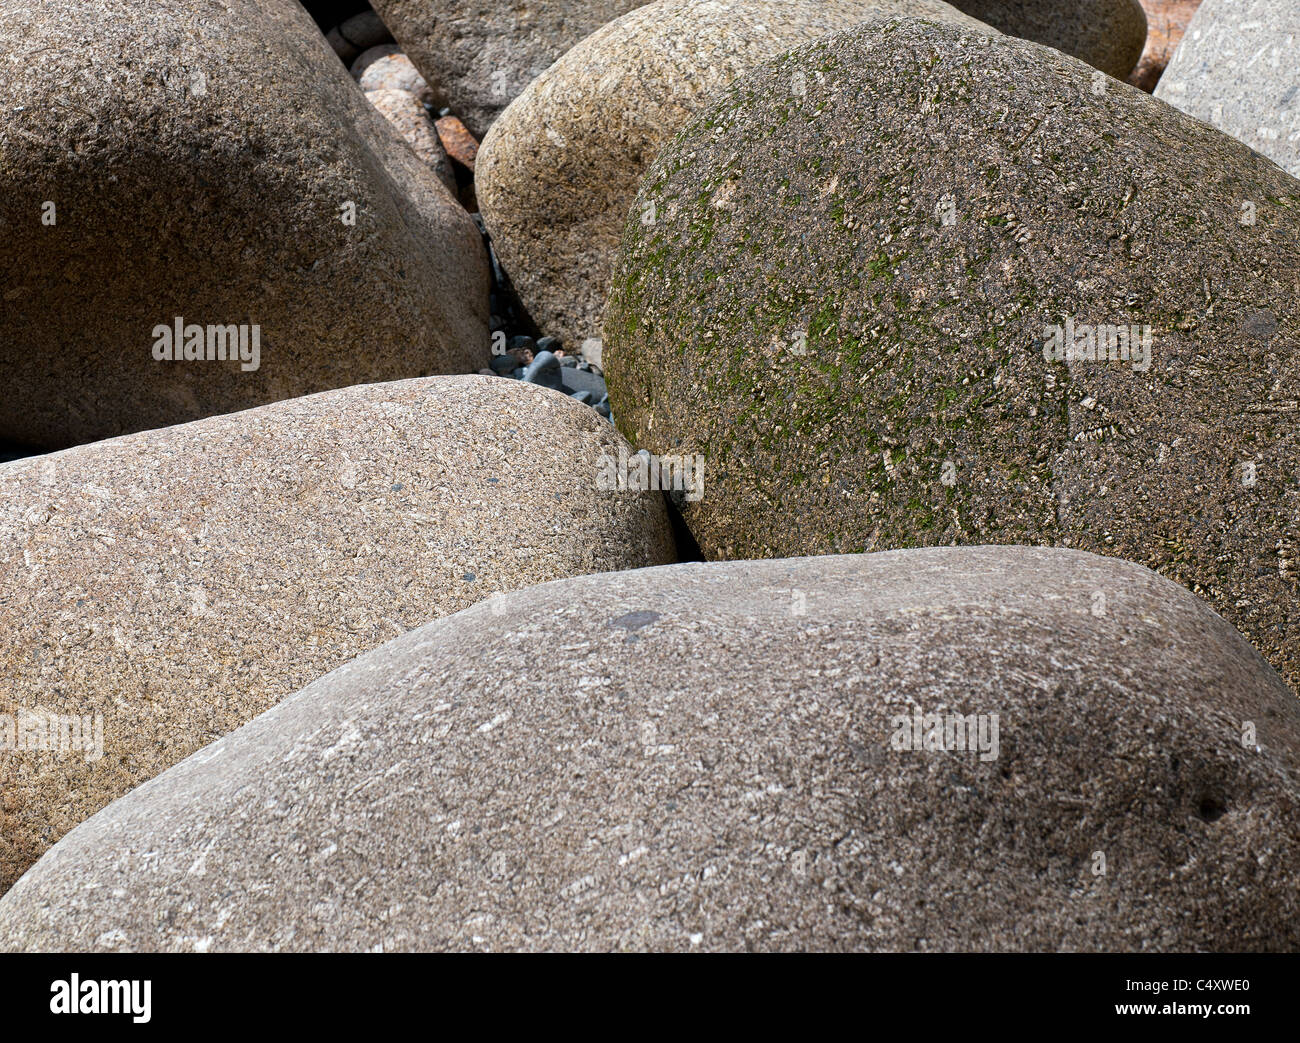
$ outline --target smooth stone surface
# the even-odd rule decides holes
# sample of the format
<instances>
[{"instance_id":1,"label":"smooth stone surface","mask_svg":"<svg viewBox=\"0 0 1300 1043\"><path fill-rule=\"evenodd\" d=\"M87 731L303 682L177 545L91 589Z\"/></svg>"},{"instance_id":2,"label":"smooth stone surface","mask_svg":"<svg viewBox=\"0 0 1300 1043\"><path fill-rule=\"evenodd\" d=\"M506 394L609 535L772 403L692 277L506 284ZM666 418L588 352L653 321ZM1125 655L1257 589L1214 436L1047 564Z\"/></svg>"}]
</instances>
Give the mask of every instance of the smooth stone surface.
<instances>
[{"instance_id":1,"label":"smooth stone surface","mask_svg":"<svg viewBox=\"0 0 1300 1043\"><path fill-rule=\"evenodd\" d=\"M422 102L436 109L441 108L443 104L405 54L395 53L378 59L367 66L357 80L363 91L386 90L401 90L410 92Z\"/></svg>"},{"instance_id":2,"label":"smooth stone surface","mask_svg":"<svg viewBox=\"0 0 1300 1043\"><path fill-rule=\"evenodd\" d=\"M0 0L0 54L40 54L0 80L0 220L6 240L0 255L0 368L10 392L0 410L0 438L57 447L221 413L334 387L436 373L469 371L487 363L488 271L482 240L472 220L367 102L297 0L240 0L195 4L189 0ZM227 327L259 327L260 367L246 371L239 360L158 361L155 330L179 317L188 325ZM347 202L356 204L356 224L344 224ZM41 223L52 202L56 224Z\"/></svg>"},{"instance_id":3,"label":"smooth stone surface","mask_svg":"<svg viewBox=\"0 0 1300 1043\"><path fill-rule=\"evenodd\" d=\"M614 417L631 442L659 454L702 453L709 475L706 496L683 506L683 517L707 559L771 557L957 543L1056 544L1138 561L1202 594L1300 687L1300 489L1295 481L1300 454L1300 183L1240 143L1125 84L1092 93L1092 69L1055 51L1007 36L990 38L933 23L902 22L841 32L783 58L736 84L661 153L632 209L606 327L606 368ZM1047 361L1050 326L1149 326L1149 361ZM801 102L790 99L789 76L813 64L826 79ZM652 204L662 219L646 227L634 215ZM1250 201L1257 221L1242 225Z\"/></svg>"},{"instance_id":4,"label":"smooth stone surface","mask_svg":"<svg viewBox=\"0 0 1300 1043\"><path fill-rule=\"evenodd\" d=\"M452 110L479 141L502 109L538 75L581 39L610 20L639 5L638 0L546 0L541 4L520 0L373 0L374 6L399 43L428 81L444 91Z\"/></svg>"},{"instance_id":5,"label":"smooth stone surface","mask_svg":"<svg viewBox=\"0 0 1300 1043\"><path fill-rule=\"evenodd\" d=\"M401 50L396 44L389 43L367 48L351 63L350 71L354 79L360 80L376 63L400 54Z\"/></svg>"},{"instance_id":6,"label":"smooth stone surface","mask_svg":"<svg viewBox=\"0 0 1300 1043\"><path fill-rule=\"evenodd\" d=\"M1118 79L1124 79L1133 70L1142 54L1147 34L1147 20L1140 0L953 0L955 7L1007 34L1043 44L1079 58Z\"/></svg>"},{"instance_id":7,"label":"smooth stone surface","mask_svg":"<svg viewBox=\"0 0 1300 1043\"><path fill-rule=\"evenodd\" d=\"M318 676L401 633L507 589L565 576L671 562L676 557L661 495L601 493L593 479L601 453L617 453L622 442L597 414L559 394L494 377L464 376L358 386L0 466L0 677L0 715L25 707L62 715L102 715L103 758L28 752L0 754L0 892L66 831L123 793L248 720ZM528 445L526 460L510 447Z\"/></svg>"},{"instance_id":8,"label":"smooth stone surface","mask_svg":"<svg viewBox=\"0 0 1300 1043\"><path fill-rule=\"evenodd\" d=\"M712 0L661 0L632 11L583 40L543 73L505 111L484 140L475 176L479 204L501 262L534 322L574 345L600 336L608 283L629 209L646 167L681 127L728 83L786 50L874 16L906 14L953 20L976 27L976 23L940 0L755 0L742 4ZM816 72L802 69L804 82Z\"/></svg>"},{"instance_id":9,"label":"smooth stone surface","mask_svg":"<svg viewBox=\"0 0 1300 1043\"><path fill-rule=\"evenodd\" d=\"M393 38L387 27L374 10L361 12L348 18L338 26L341 35L360 50L366 49L392 42Z\"/></svg>"},{"instance_id":10,"label":"smooth stone surface","mask_svg":"<svg viewBox=\"0 0 1300 1043\"><path fill-rule=\"evenodd\" d=\"M796 560L681 565L575 579L510 593L424 627L351 662L119 801L68 835L0 901L0 947L12 950L990 950L1223 951L1300 949L1300 704L1242 637L1193 595L1138 566L1075 552L1019 548L945 548ZM897 721L917 712L984 716L984 742L972 750L900 749Z\"/></svg>"},{"instance_id":11,"label":"smooth stone surface","mask_svg":"<svg viewBox=\"0 0 1300 1043\"><path fill-rule=\"evenodd\" d=\"M542 351L537 353L533 359L524 370L522 379L527 382L558 390L563 390L562 369L559 360L552 352Z\"/></svg>"},{"instance_id":12,"label":"smooth stone surface","mask_svg":"<svg viewBox=\"0 0 1300 1043\"><path fill-rule=\"evenodd\" d=\"M325 37L327 42L345 65L350 66L360 53L359 49L353 44L345 39L336 26L327 32Z\"/></svg>"},{"instance_id":13,"label":"smooth stone surface","mask_svg":"<svg viewBox=\"0 0 1300 1043\"><path fill-rule=\"evenodd\" d=\"M457 198L458 189L454 171L425 107L416 95L407 90L373 90L366 92L366 97L374 107L397 131L421 160L431 169L453 198Z\"/></svg>"},{"instance_id":14,"label":"smooth stone surface","mask_svg":"<svg viewBox=\"0 0 1300 1043\"><path fill-rule=\"evenodd\" d=\"M1217 127L1270 158L1294 176L1300 177L1300 6L1293 0L1207 0L1199 7L1155 92L1156 97Z\"/></svg>"},{"instance_id":15,"label":"smooth stone surface","mask_svg":"<svg viewBox=\"0 0 1300 1043\"><path fill-rule=\"evenodd\" d=\"M560 376L564 389L571 394L580 391L586 391L593 394L593 401L598 401L606 395L606 383L601 376L573 367L561 367Z\"/></svg>"}]
</instances>

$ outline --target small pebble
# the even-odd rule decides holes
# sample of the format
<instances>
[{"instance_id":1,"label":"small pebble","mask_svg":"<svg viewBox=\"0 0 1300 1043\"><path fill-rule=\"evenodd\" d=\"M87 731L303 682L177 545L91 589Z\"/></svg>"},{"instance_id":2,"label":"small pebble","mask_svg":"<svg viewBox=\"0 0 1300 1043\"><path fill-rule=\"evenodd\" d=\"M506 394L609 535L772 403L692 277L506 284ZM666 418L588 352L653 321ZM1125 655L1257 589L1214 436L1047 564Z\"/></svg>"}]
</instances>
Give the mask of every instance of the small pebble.
<instances>
[{"instance_id":1,"label":"small pebble","mask_svg":"<svg viewBox=\"0 0 1300 1043\"><path fill-rule=\"evenodd\" d=\"M452 159L460 163L472 172L473 171L479 144L458 117L443 114L436 122L436 127L444 147Z\"/></svg>"},{"instance_id":2,"label":"small pebble","mask_svg":"<svg viewBox=\"0 0 1300 1043\"><path fill-rule=\"evenodd\" d=\"M346 40L361 50L392 42L393 37L378 15L373 11L365 11L346 19L338 28L340 35Z\"/></svg>"},{"instance_id":3,"label":"small pebble","mask_svg":"<svg viewBox=\"0 0 1300 1043\"><path fill-rule=\"evenodd\" d=\"M360 53L360 49L343 37L337 26L326 33L326 39L343 63L349 67Z\"/></svg>"},{"instance_id":4,"label":"small pebble","mask_svg":"<svg viewBox=\"0 0 1300 1043\"><path fill-rule=\"evenodd\" d=\"M522 380L556 390L564 390L559 359L551 352L539 352L524 371Z\"/></svg>"}]
</instances>

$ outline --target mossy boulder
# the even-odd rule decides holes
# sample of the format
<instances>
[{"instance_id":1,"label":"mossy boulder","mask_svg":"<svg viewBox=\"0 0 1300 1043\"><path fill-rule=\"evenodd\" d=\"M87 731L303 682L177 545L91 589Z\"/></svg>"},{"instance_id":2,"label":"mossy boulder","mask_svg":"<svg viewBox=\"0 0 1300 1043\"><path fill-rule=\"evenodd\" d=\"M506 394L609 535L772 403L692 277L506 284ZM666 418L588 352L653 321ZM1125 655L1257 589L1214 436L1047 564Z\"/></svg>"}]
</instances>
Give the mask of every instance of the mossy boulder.
<instances>
[{"instance_id":1,"label":"mossy boulder","mask_svg":"<svg viewBox=\"0 0 1300 1043\"><path fill-rule=\"evenodd\" d=\"M532 83L503 113L485 138L476 169L476 193L497 252L527 310L540 327L575 346L600 335L604 307L624 221L646 168L677 131L729 83L785 51L873 18L902 16L957 21L976 28L982 25L941 0L754 0L741 4L679 0L658 0L613 21L579 43Z\"/></svg>"},{"instance_id":2,"label":"mossy boulder","mask_svg":"<svg viewBox=\"0 0 1300 1043\"><path fill-rule=\"evenodd\" d=\"M852 28L781 57L735 85L686 127L649 170L628 222L607 313L605 359L615 417L631 441L658 453L701 452L707 461L704 499L682 503L685 520L708 558L767 557L962 543L1055 544L1136 560L1204 596L1295 683L1300 677L1300 483L1300 183L1240 143L1132 88L1107 79L1098 91L1090 67L1038 44L913 19ZM1136 348L1149 338L1148 358L1052 361L1053 333L1100 327L1137 327ZM796 70L809 84L802 97L789 89Z\"/></svg>"}]
</instances>

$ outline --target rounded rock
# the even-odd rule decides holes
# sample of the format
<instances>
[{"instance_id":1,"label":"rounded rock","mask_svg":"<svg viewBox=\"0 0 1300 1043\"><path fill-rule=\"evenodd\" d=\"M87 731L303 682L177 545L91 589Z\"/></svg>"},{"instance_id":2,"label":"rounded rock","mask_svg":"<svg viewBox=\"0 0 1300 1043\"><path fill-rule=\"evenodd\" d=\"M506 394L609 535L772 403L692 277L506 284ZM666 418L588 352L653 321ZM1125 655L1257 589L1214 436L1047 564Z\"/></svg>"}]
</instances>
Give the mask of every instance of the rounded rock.
<instances>
[{"instance_id":1,"label":"rounded rock","mask_svg":"<svg viewBox=\"0 0 1300 1043\"><path fill-rule=\"evenodd\" d=\"M1155 96L1190 114L1211 123L1269 157L1294 176L1300 177L1300 54L1296 48L1300 37L1300 7L1291 0L1207 0L1199 6L1155 91Z\"/></svg>"},{"instance_id":2,"label":"rounded rock","mask_svg":"<svg viewBox=\"0 0 1300 1043\"><path fill-rule=\"evenodd\" d=\"M27 951L723 950L1236 952L1300 950L1300 704L1245 640L1195 596L1137 565L1067 550L979 546L761 562L701 563L577 578L504 594L397 639L340 668L77 827L0 900L0 949ZM1108 591L1107 612L1095 614L1096 590ZM1259 729L1245 745L1243 720Z\"/></svg>"},{"instance_id":3,"label":"rounded rock","mask_svg":"<svg viewBox=\"0 0 1300 1043\"><path fill-rule=\"evenodd\" d=\"M425 107L414 93L404 90L366 90L367 100L393 127L425 165L429 167L453 198L457 198L458 189L455 173Z\"/></svg>"},{"instance_id":4,"label":"rounded rock","mask_svg":"<svg viewBox=\"0 0 1300 1043\"><path fill-rule=\"evenodd\" d=\"M101 756L4 750L0 763L4 827L0 832L0 892L66 831L124 793L260 713L294 690L392 637L501 591L561 577L674 561L671 531L659 493L611 495L596 488L601 458L629 449L602 420L561 394L493 377L461 376L356 386L0 466L0 651L0 727L27 714L100 722ZM528 445L527 460L513 464L508 444Z\"/></svg>"},{"instance_id":5,"label":"rounded rock","mask_svg":"<svg viewBox=\"0 0 1300 1043\"><path fill-rule=\"evenodd\" d=\"M441 107L441 102L407 56L401 53L394 53L380 58L366 66L357 80L363 91L384 90L403 90L411 93L422 103L436 110Z\"/></svg>"},{"instance_id":6,"label":"rounded rock","mask_svg":"<svg viewBox=\"0 0 1300 1043\"><path fill-rule=\"evenodd\" d=\"M426 79L446 93L451 110L459 116L475 137L480 139L502 109L533 79L581 39L614 18L639 5L640 0L550 0L536 5L517 0L485 4L477 0L373 0L376 10Z\"/></svg>"},{"instance_id":7,"label":"rounded rock","mask_svg":"<svg viewBox=\"0 0 1300 1043\"><path fill-rule=\"evenodd\" d=\"M6 238L0 261L0 365L11 393L0 413L0 437L51 449L185 421L341 386L476 369L486 363L488 270L481 237L471 219L373 111L297 0L234 0L197 5L187 0L97 0L93 2L0 0L0 54L42 53L17 76L0 77L0 222Z\"/></svg>"},{"instance_id":8,"label":"rounded rock","mask_svg":"<svg viewBox=\"0 0 1300 1043\"><path fill-rule=\"evenodd\" d=\"M1007 34L1043 44L1079 58L1121 81L1133 70L1142 54L1147 35L1147 18L1140 0L952 0L955 7Z\"/></svg>"},{"instance_id":9,"label":"rounded rock","mask_svg":"<svg viewBox=\"0 0 1300 1043\"><path fill-rule=\"evenodd\" d=\"M980 26L942 0L752 0L743 4L678 0L659 0L624 15L576 45L528 86L495 123L483 143L476 170L476 189L482 213L502 263L534 321L572 344L599 337L610 275L628 212L644 170L687 120L731 81L787 50L873 17L910 14ZM803 90L816 73L812 68L792 71L790 91ZM658 216L646 211L637 217L652 223Z\"/></svg>"},{"instance_id":10,"label":"rounded rock","mask_svg":"<svg viewBox=\"0 0 1300 1043\"><path fill-rule=\"evenodd\" d=\"M683 518L707 558L754 558L956 543L1062 544L1137 561L1201 593L1294 683L1300 683L1300 537L1297 533L1300 383L1300 183L1236 140L1124 84L1093 93L1093 69L1041 45L915 20L862 26L793 52L738 83L683 131L650 169L629 220L606 323L607 375L619 427L632 443L662 454L703 453L713 476L704 499L683 506ZM791 73L812 66L824 75L800 100L789 95ZM636 218L643 205L662 215L652 226ZM1243 200L1254 200L1252 223L1243 222Z\"/></svg>"}]
</instances>

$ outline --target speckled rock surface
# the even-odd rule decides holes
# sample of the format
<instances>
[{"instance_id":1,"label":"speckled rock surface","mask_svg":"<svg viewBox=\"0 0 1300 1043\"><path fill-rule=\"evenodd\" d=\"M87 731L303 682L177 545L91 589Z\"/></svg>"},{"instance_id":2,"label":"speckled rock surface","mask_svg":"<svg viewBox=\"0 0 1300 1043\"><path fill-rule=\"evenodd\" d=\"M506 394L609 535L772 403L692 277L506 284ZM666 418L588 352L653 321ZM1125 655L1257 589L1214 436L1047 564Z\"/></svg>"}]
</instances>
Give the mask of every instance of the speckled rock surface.
<instances>
[{"instance_id":1,"label":"speckled rock surface","mask_svg":"<svg viewBox=\"0 0 1300 1043\"><path fill-rule=\"evenodd\" d=\"M538 75L570 48L598 27L641 4L636 0L547 0L540 4L524 0L373 0L374 7L429 83L441 86L453 111L479 140L502 109Z\"/></svg>"},{"instance_id":2,"label":"speckled rock surface","mask_svg":"<svg viewBox=\"0 0 1300 1043\"><path fill-rule=\"evenodd\" d=\"M0 0L0 147L0 230L0 368L10 393L0 411L0 438L53 448L229 411L336 386L476 368L489 358L487 259L473 222L362 97L306 12L293 0L232 0L195 6L190 0L42 0ZM177 318L202 327L259 326L260 366L246 371L239 360L158 361L155 329ZM343 223L348 201L356 205L355 225Z\"/></svg>"},{"instance_id":3,"label":"speckled rock surface","mask_svg":"<svg viewBox=\"0 0 1300 1043\"><path fill-rule=\"evenodd\" d=\"M406 55L398 53L380 59L369 65L359 76L358 83L365 92L380 90L403 90L414 94L420 101L437 109L443 107L443 102L419 73Z\"/></svg>"},{"instance_id":4,"label":"speckled rock surface","mask_svg":"<svg viewBox=\"0 0 1300 1043\"><path fill-rule=\"evenodd\" d=\"M682 511L706 558L757 558L959 543L1066 544L1139 562L1201 593L1293 682L1300 682L1300 485L1300 312L1300 183L1238 142L1127 85L1112 82L1098 95L1088 66L1032 43L924 23L902 22L842 32L763 67L702 113L657 159L632 210L607 317L604 356L613 414L632 443L658 454L702 453L708 492ZM1134 326L1151 337L1146 359L1048 361L1052 327L1069 327L1082 345L1085 326ZM802 100L789 95L790 72L814 64L824 76ZM634 217L647 204L662 216L648 227Z\"/></svg>"},{"instance_id":5,"label":"speckled rock surface","mask_svg":"<svg viewBox=\"0 0 1300 1043\"><path fill-rule=\"evenodd\" d=\"M121 800L71 833L0 901L0 948L38 950L605 949L1249 950L1300 948L1300 704L1246 642L1199 599L1141 567L1076 552L1019 548L942 548L814 559L682 565L541 585L438 621L348 664ZM968 749L952 737L918 750L909 724L916 713L979 715Z\"/></svg>"},{"instance_id":6,"label":"speckled rock surface","mask_svg":"<svg viewBox=\"0 0 1300 1043\"><path fill-rule=\"evenodd\" d=\"M382 89L366 91L366 97L379 113L394 127L416 154L435 174L455 198L458 192L455 176L449 159L441 143L433 121L419 98L410 91L395 89Z\"/></svg>"},{"instance_id":7,"label":"speckled rock surface","mask_svg":"<svg viewBox=\"0 0 1300 1043\"><path fill-rule=\"evenodd\" d=\"M1147 33L1146 16L1139 0L954 0L954 7L1008 34L1047 45L1079 58L1119 79L1123 79L1133 70L1143 51Z\"/></svg>"},{"instance_id":8,"label":"speckled rock surface","mask_svg":"<svg viewBox=\"0 0 1300 1043\"><path fill-rule=\"evenodd\" d=\"M778 54L874 16L908 14L978 24L940 0L759 0L742 4L712 0L660 0L623 16L582 41L539 77L505 111L485 139L476 179L478 200L497 253L523 303L538 326L574 345L600 335L606 294L624 223L643 171L683 124L725 85Z\"/></svg>"},{"instance_id":9,"label":"speckled rock surface","mask_svg":"<svg viewBox=\"0 0 1300 1043\"><path fill-rule=\"evenodd\" d=\"M15 717L20 707L65 716L102 716L103 758L33 751L0 755L0 891L62 834L119 795L246 721L318 676L401 633L502 591L560 577L676 560L661 495L598 492L593 478L601 452L617 453L620 441L604 418L561 395L509 380L471 376L423 379L349 388L0 466L0 678L0 713Z\"/></svg>"},{"instance_id":10,"label":"speckled rock surface","mask_svg":"<svg viewBox=\"0 0 1300 1043\"><path fill-rule=\"evenodd\" d=\"M1198 9L1156 91L1156 97L1216 126L1269 157L1293 175L1300 177L1300 5L1294 0L1206 0Z\"/></svg>"}]
</instances>

